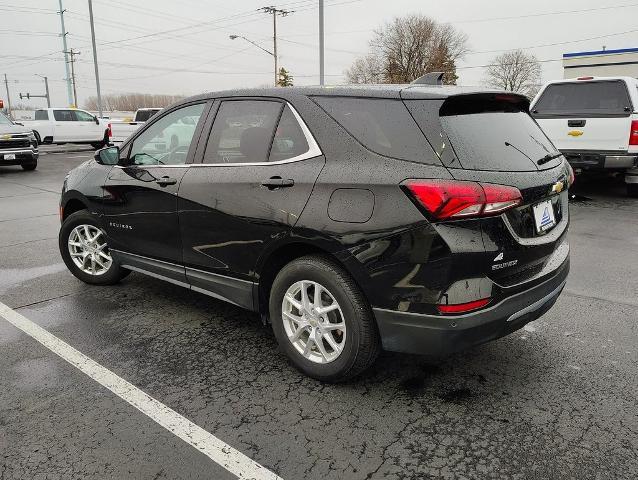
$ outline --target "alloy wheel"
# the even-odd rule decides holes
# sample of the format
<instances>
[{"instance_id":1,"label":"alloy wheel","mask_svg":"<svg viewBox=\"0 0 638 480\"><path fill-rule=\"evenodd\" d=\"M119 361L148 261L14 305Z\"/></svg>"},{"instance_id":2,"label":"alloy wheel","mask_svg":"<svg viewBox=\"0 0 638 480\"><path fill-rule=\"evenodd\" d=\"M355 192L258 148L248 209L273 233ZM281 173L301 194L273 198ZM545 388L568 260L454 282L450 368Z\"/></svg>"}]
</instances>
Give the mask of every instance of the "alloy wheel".
<instances>
[{"instance_id":1,"label":"alloy wheel","mask_svg":"<svg viewBox=\"0 0 638 480\"><path fill-rule=\"evenodd\" d=\"M101 275L107 272L112 264L112 258L109 252L102 230L92 225L78 225L72 230L68 238L68 247L71 258L75 265L82 271L87 274L95 276Z\"/></svg>"},{"instance_id":2,"label":"alloy wheel","mask_svg":"<svg viewBox=\"0 0 638 480\"><path fill-rule=\"evenodd\" d=\"M312 362L322 364L329 363L337 359L342 352L346 341L346 324L341 308L333 295L323 286L316 282L308 280L302 280L291 285L285 293L282 303L282 319L285 331L290 342L301 355Z\"/></svg>"}]
</instances>

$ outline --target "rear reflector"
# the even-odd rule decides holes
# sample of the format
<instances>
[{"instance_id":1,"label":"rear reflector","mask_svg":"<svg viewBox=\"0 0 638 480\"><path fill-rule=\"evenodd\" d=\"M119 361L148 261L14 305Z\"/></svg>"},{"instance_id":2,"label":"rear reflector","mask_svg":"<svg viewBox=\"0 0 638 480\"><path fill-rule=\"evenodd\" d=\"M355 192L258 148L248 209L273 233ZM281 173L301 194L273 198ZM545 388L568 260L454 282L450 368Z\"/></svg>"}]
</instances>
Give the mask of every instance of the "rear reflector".
<instances>
[{"instance_id":1,"label":"rear reflector","mask_svg":"<svg viewBox=\"0 0 638 480\"><path fill-rule=\"evenodd\" d=\"M635 146L638 145L638 120L633 120L631 123L630 132L629 145Z\"/></svg>"},{"instance_id":2,"label":"rear reflector","mask_svg":"<svg viewBox=\"0 0 638 480\"><path fill-rule=\"evenodd\" d=\"M438 220L486 216L499 214L522 203L522 196L519 190L515 187L465 181L443 180L419 180L413 179L405 181L402 185L407 189L407 193L433 217Z\"/></svg>"},{"instance_id":3,"label":"rear reflector","mask_svg":"<svg viewBox=\"0 0 638 480\"><path fill-rule=\"evenodd\" d=\"M487 298L478 300L461 304L456 304L452 305L448 304L444 305L437 305L437 309L442 313L463 313L479 309L485 306L490 302L491 298Z\"/></svg>"}]
</instances>

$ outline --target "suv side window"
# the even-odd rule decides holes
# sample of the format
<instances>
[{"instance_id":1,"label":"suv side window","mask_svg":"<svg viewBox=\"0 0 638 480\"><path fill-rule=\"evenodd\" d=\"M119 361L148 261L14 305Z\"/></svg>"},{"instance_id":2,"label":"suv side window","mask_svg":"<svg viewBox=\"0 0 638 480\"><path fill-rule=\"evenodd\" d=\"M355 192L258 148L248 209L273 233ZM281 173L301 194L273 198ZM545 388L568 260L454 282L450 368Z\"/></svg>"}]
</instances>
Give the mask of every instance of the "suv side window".
<instances>
[{"instance_id":1,"label":"suv side window","mask_svg":"<svg viewBox=\"0 0 638 480\"><path fill-rule=\"evenodd\" d=\"M129 154L130 163L136 165L174 165L185 164L190 146L197 126L204 109L206 103L201 103L183 107L173 111L159 119L142 132L133 142Z\"/></svg>"},{"instance_id":2,"label":"suv side window","mask_svg":"<svg viewBox=\"0 0 638 480\"><path fill-rule=\"evenodd\" d=\"M75 110L74 113L77 121L86 122L95 122L95 121L94 117L90 114L86 112L79 110Z\"/></svg>"},{"instance_id":3,"label":"suv side window","mask_svg":"<svg viewBox=\"0 0 638 480\"><path fill-rule=\"evenodd\" d=\"M231 163L259 163L267 161L276 126L281 114L283 104L277 101L261 100L226 100L221 103L213 124L202 163L218 164Z\"/></svg>"},{"instance_id":4,"label":"suv side window","mask_svg":"<svg viewBox=\"0 0 638 480\"><path fill-rule=\"evenodd\" d=\"M314 101L345 129L351 135L365 147L374 152L388 157L430 163L432 156L432 150L426 139L404 104L401 100L370 98L340 97L322 97L314 97Z\"/></svg>"},{"instance_id":5,"label":"suv side window","mask_svg":"<svg viewBox=\"0 0 638 480\"><path fill-rule=\"evenodd\" d=\"M34 119L37 120L48 120L48 112L45 110L36 110Z\"/></svg>"},{"instance_id":6,"label":"suv side window","mask_svg":"<svg viewBox=\"0 0 638 480\"><path fill-rule=\"evenodd\" d=\"M66 122L76 121L72 110L54 110L53 113L55 121Z\"/></svg>"},{"instance_id":7,"label":"suv side window","mask_svg":"<svg viewBox=\"0 0 638 480\"><path fill-rule=\"evenodd\" d=\"M286 105L276 130L269 158L270 162L286 160L303 154L309 151L309 146L305 136L295 116L289 106Z\"/></svg>"}]
</instances>

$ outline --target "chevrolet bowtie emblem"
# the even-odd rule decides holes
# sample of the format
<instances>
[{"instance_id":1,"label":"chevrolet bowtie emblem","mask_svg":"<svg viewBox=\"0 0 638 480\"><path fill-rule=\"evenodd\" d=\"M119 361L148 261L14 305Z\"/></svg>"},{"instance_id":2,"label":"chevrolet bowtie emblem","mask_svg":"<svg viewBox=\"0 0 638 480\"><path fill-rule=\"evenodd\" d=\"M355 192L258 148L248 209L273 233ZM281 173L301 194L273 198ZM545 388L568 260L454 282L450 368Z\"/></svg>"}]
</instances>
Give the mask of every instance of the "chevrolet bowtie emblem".
<instances>
[{"instance_id":1,"label":"chevrolet bowtie emblem","mask_svg":"<svg viewBox=\"0 0 638 480\"><path fill-rule=\"evenodd\" d=\"M568 132L568 135L571 136L575 137L582 136L584 132L579 130L572 130Z\"/></svg>"},{"instance_id":2,"label":"chevrolet bowtie emblem","mask_svg":"<svg viewBox=\"0 0 638 480\"><path fill-rule=\"evenodd\" d=\"M560 193L564 188L564 183L561 181L557 181L552 187L551 191L554 193Z\"/></svg>"}]
</instances>

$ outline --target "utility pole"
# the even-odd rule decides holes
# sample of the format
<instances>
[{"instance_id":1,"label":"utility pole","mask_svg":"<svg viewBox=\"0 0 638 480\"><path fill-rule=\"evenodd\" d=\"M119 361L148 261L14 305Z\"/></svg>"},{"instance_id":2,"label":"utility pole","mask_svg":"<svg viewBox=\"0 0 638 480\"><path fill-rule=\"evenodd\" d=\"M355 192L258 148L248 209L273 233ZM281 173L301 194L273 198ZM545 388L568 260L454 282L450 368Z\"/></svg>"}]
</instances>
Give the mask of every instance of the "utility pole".
<instances>
[{"instance_id":1,"label":"utility pole","mask_svg":"<svg viewBox=\"0 0 638 480\"><path fill-rule=\"evenodd\" d=\"M68 50L66 38L67 33L65 27L64 19L64 15L65 11L62 4L62 0L59 0L59 5L60 9L59 13L61 22L61 34L63 45L63 49L65 65L66 75L67 91L68 103L70 106L73 102L72 89L71 80L71 76L69 70Z\"/></svg>"},{"instance_id":2,"label":"utility pole","mask_svg":"<svg viewBox=\"0 0 638 480\"><path fill-rule=\"evenodd\" d=\"M77 109L77 100L76 79L74 70L75 56L81 54L81 52L75 51L72 49L67 52L70 56L69 62L71 65L71 75L73 94L73 100L74 100L73 104Z\"/></svg>"},{"instance_id":3,"label":"utility pole","mask_svg":"<svg viewBox=\"0 0 638 480\"><path fill-rule=\"evenodd\" d=\"M97 54L95 36L92 0L88 0L89 11L92 42L93 54L94 66L96 82L97 96L97 101L98 111L99 117L103 117L100 85L99 76Z\"/></svg>"},{"instance_id":4,"label":"utility pole","mask_svg":"<svg viewBox=\"0 0 638 480\"><path fill-rule=\"evenodd\" d=\"M267 14L273 14L273 45L274 67L275 71L274 74L275 86L279 85L278 84L278 67L277 44L277 20L276 22L277 15L286 16L294 12L282 9L278 9L273 6L268 6L258 9Z\"/></svg>"},{"instance_id":5,"label":"utility pole","mask_svg":"<svg viewBox=\"0 0 638 480\"><path fill-rule=\"evenodd\" d=\"M320 84L322 87L325 83L324 57L324 0L319 0L319 42L320 70Z\"/></svg>"},{"instance_id":6,"label":"utility pole","mask_svg":"<svg viewBox=\"0 0 638 480\"><path fill-rule=\"evenodd\" d=\"M7 98L7 109L8 115L11 119L11 105L9 88L8 83L7 75L5 73L4 75L4 81L6 90Z\"/></svg>"}]
</instances>

